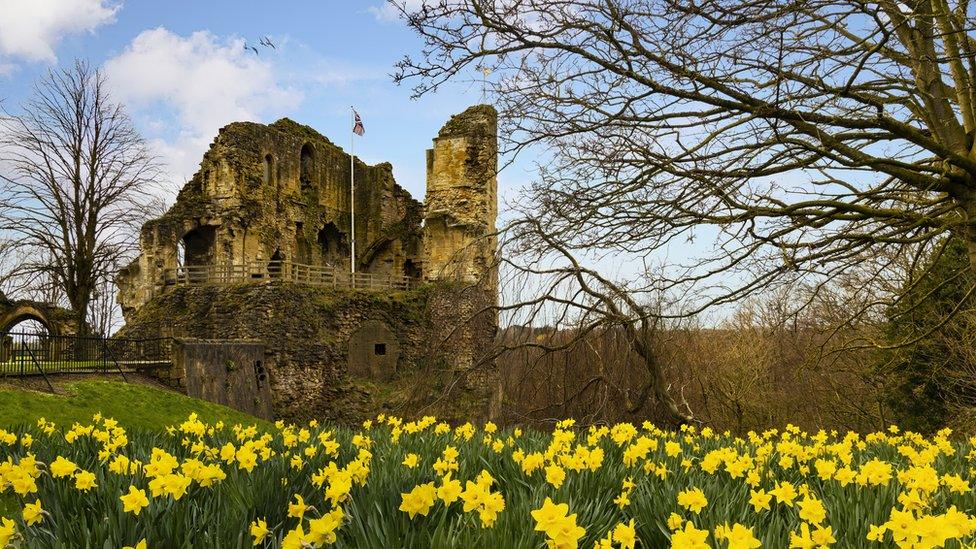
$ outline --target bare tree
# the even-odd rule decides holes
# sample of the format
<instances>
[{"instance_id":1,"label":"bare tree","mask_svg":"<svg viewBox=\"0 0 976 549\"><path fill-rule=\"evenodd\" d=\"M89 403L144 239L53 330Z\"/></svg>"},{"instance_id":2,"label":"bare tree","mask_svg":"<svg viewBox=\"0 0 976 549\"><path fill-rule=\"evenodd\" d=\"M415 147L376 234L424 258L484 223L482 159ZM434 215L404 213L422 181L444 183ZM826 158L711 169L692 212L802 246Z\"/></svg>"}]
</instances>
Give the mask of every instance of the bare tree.
<instances>
[{"instance_id":1,"label":"bare tree","mask_svg":"<svg viewBox=\"0 0 976 549\"><path fill-rule=\"evenodd\" d=\"M152 198L150 192L159 175L157 162L132 125L122 105L112 102L104 76L84 62L78 61L71 68L52 70L36 86L33 94L17 115L5 114L0 139L3 160L13 169L0 175L8 211L5 227L20 253L16 273L28 279L55 280L75 314L78 333L87 330L86 318L93 298L100 286L113 275L122 258L133 251L139 223L143 221Z\"/></svg>"},{"instance_id":2,"label":"bare tree","mask_svg":"<svg viewBox=\"0 0 976 549\"><path fill-rule=\"evenodd\" d=\"M896 264L919 265L952 234L964 240L976 260L976 47L973 8L967 0L757 0L427 0L420 3L391 0L425 43L421 54L400 61L394 80L414 83L417 97L479 69L490 75L486 84L500 112L503 150L514 155L529 149L542 156L539 179L524 194L522 217L537 220L540 231L574 257L601 254L663 264L654 269L636 268L624 288L639 305L661 299L673 305L655 313L675 317L693 316L802 279L824 287L854 266L875 268L866 280L883 279ZM854 300L878 312L878 301ZM529 245L538 255L552 252ZM913 271L913 282L925 274Z\"/></svg>"}]
</instances>

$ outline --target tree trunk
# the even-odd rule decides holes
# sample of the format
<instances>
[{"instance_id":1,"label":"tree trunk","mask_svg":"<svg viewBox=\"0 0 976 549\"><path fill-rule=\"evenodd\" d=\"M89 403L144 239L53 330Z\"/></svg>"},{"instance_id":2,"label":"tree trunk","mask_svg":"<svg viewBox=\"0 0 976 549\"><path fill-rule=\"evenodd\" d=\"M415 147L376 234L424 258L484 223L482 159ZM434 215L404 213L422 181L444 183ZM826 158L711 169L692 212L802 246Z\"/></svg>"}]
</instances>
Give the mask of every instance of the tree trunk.
<instances>
[{"instance_id":1,"label":"tree trunk","mask_svg":"<svg viewBox=\"0 0 976 549\"><path fill-rule=\"evenodd\" d=\"M663 370L649 344L649 332L643 321L640 331L629 323L626 328L631 340L631 346L642 360L645 370L650 377L648 384L641 392L638 402L627 411L633 413L641 409L647 398L649 390L653 390L656 400L665 407L670 417L679 425L688 424L694 421L693 415L681 411L678 404L668 392L667 383Z\"/></svg>"},{"instance_id":2,"label":"tree trunk","mask_svg":"<svg viewBox=\"0 0 976 549\"><path fill-rule=\"evenodd\" d=\"M967 222L967 224L963 230L959 232L958 236L964 240L966 246L971 272L976 276L976 193L972 193L971 195L964 198L958 199L959 203Z\"/></svg>"}]
</instances>

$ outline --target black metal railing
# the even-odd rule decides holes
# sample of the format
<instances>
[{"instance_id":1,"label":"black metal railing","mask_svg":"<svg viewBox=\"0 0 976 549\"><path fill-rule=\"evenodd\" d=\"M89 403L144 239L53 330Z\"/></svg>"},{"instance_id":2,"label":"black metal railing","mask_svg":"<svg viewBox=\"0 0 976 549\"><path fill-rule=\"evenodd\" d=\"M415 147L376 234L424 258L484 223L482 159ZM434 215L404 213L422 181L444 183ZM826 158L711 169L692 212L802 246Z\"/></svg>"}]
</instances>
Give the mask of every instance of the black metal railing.
<instances>
[{"instance_id":1,"label":"black metal railing","mask_svg":"<svg viewBox=\"0 0 976 549\"><path fill-rule=\"evenodd\" d=\"M0 376L23 376L74 373L121 373L148 370L171 365L171 338L134 339L91 336L59 335L44 333L30 333L12 332L0 336Z\"/></svg>"}]
</instances>

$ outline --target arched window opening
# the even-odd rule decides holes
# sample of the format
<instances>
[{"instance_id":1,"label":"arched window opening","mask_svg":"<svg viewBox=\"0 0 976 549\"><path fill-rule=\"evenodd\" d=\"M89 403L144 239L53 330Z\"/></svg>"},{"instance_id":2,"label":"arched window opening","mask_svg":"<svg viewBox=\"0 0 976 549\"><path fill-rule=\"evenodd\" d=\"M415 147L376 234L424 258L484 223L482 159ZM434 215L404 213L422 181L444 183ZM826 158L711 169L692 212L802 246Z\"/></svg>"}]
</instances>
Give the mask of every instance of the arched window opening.
<instances>
[{"instance_id":1,"label":"arched window opening","mask_svg":"<svg viewBox=\"0 0 976 549\"><path fill-rule=\"evenodd\" d=\"M332 223L327 223L318 233L317 239L319 246L323 264L330 266L338 266L348 257L349 253L348 245L344 233L340 232L336 225Z\"/></svg>"},{"instance_id":2,"label":"arched window opening","mask_svg":"<svg viewBox=\"0 0 976 549\"><path fill-rule=\"evenodd\" d=\"M270 278L280 278L282 275L284 267L285 256L280 249L276 249L269 260L268 267L268 273Z\"/></svg>"},{"instance_id":3,"label":"arched window opening","mask_svg":"<svg viewBox=\"0 0 976 549\"><path fill-rule=\"evenodd\" d=\"M274 160L271 154L267 154L264 158L264 163L263 180L265 184L273 183L274 171Z\"/></svg>"},{"instance_id":4,"label":"arched window opening","mask_svg":"<svg viewBox=\"0 0 976 549\"><path fill-rule=\"evenodd\" d=\"M182 239L182 245L183 264L187 266L206 265L212 264L213 260L213 249L216 238L216 228L209 226L202 226L186 233ZM179 247L178 245L178 257L180 254Z\"/></svg>"},{"instance_id":5,"label":"arched window opening","mask_svg":"<svg viewBox=\"0 0 976 549\"><path fill-rule=\"evenodd\" d=\"M313 150L310 144L306 143L301 149L300 164L300 182L302 189L310 188L312 184L312 176L314 159Z\"/></svg>"},{"instance_id":6,"label":"arched window opening","mask_svg":"<svg viewBox=\"0 0 976 549\"><path fill-rule=\"evenodd\" d=\"M403 265L403 274L408 277L415 278L420 278L421 274L420 268L416 265L412 259L406 259Z\"/></svg>"}]
</instances>

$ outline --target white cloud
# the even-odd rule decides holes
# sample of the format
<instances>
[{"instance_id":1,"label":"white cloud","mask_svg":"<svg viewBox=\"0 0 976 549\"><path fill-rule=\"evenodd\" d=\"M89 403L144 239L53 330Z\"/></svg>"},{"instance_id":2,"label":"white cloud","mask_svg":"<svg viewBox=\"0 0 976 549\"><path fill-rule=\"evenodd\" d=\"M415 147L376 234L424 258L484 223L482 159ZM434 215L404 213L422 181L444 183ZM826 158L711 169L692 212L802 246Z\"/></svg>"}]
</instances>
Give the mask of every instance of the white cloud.
<instances>
[{"instance_id":1,"label":"white cloud","mask_svg":"<svg viewBox=\"0 0 976 549\"><path fill-rule=\"evenodd\" d=\"M10 61L4 61L3 57L23 59L29 61L56 61L55 48L57 44L65 35L84 32L90 32L100 26L114 21L116 12L122 7L107 0L0 0L0 66L9 67Z\"/></svg>"},{"instance_id":2,"label":"white cloud","mask_svg":"<svg viewBox=\"0 0 976 549\"><path fill-rule=\"evenodd\" d=\"M400 18L401 12L399 8L389 2L384 2L381 4L367 8L368 11L376 17L379 21L386 22L391 22L396 21ZM396 3L405 7L408 12L418 10L427 0L396 0Z\"/></svg>"},{"instance_id":3,"label":"white cloud","mask_svg":"<svg viewBox=\"0 0 976 549\"><path fill-rule=\"evenodd\" d=\"M244 49L244 40L239 38L221 38L203 30L187 36L180 36L164 28L142 31L118 56L107 61L103 67L117 98L126 104L135 115L141 129L146 132L160 156L168 163L174 184L180 185L196 171L201 157L220 127L234 120L262 120L264 116L276 117L296 108L303 98L301 93L278 83L270 52L259 55ZM166 124L159 111L171 112L176 124Z\"/></svg>"}]
</instances>

